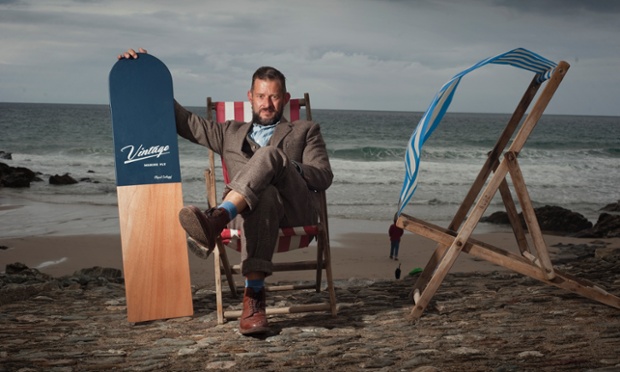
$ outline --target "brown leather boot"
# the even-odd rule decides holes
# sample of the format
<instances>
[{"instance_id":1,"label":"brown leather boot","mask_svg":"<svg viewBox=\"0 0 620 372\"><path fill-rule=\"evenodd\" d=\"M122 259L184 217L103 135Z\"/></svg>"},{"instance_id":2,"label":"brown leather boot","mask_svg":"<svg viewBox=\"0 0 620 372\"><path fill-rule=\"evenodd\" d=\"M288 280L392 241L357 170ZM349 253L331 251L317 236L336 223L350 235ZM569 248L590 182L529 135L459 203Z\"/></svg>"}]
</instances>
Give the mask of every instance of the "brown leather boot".
<instances>
[{"instance_id":1,"label":"brown leather boot","mask_svg":"<svg viewBox=\"0 0 620 372\"><path fill-rule=\"evenodd\" d=\"M266 315L266 309L265 290L264 288L257 292L255 292L252 288L246 287L245 289L243 303L243 310L241 316L239 325L240 333L244 335L251 335L265 333L269 331L269 327Z\"/></svg>"},{"instance_id":2,"label":"brown leather boot","mask_svg":"<svg viewBox=\"0 0 620 372\"><path fill-rule=\"evenodd\" d=\"M194 206L185 206L179 213L179 219L182 226L190 237L201 245L211 251L215 246L216 239L220 234L230 220L228 213L224 208L212 208L204 212Z\"/></svg>"}]
</instances>

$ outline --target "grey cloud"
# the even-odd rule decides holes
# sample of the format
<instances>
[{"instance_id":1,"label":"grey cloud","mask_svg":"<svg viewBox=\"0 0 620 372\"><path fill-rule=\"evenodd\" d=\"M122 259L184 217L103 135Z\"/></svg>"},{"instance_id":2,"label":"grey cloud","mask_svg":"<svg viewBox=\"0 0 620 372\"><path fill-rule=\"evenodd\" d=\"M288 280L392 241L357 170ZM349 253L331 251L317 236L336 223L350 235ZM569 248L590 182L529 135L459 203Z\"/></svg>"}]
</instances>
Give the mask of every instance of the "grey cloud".
<instances>
[{"instance_id":1,"label":"grey cloud","mask_svg":"<svg viewBox=\"0 0 620 372\"><path fill-rule=\"evenodd\" d=\"M616 0L521 0L517 1L511 0L494 0L494 4L526 12L542 12L550 17L557 15L567 14L582 15L589 12L603 14L616 13L620 13L620 2Z\"/></svg>"}]
</instances>

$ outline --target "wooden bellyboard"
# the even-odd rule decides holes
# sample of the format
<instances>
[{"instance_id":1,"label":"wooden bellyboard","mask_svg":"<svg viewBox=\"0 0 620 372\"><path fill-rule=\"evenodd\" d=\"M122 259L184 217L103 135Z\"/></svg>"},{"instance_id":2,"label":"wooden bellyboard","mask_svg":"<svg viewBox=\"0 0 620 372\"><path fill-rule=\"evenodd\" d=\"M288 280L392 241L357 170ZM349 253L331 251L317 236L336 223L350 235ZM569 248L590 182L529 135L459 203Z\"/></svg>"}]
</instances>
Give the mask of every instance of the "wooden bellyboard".
<instances>
[{"instance_id":1,"label":"wooden bellyboard","mask_svg":"<svg viewBox=\"0 0 620 372\"><path fill-rule=\"evenodd\" d=\"M138 59L124 59L117 62L110 73L110 97L114 142L118 202L128 321L139 322L193 315L193 310L186 235L178 220L178 213L183 205L177 137L174 116L172 81L169 71L161 61L151 55L141 54Z\"/></svg>"}]
</instances>

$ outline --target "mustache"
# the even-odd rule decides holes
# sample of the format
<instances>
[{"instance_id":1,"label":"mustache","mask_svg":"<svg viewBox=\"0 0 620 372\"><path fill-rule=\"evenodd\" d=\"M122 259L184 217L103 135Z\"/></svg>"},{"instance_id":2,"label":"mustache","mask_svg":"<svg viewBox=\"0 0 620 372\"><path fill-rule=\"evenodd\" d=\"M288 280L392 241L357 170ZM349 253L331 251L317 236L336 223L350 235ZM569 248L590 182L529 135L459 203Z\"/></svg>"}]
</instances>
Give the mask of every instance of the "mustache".
<instances>
[{"instance_id":1,"label":"mustache","mask_svg":"<svg viewBox=\"0 0 620 372\"><path fill-rule=\"evenodd\" d=\"M282 112L278 110L266 108L253 113L253 121L254 123L258 123L264 125L270 125L279 122L282 116ZM262 113L268 113L273 114L271 118L269 119L264 119L260 117L261 112Z\"/></svg>"}]
</instances>

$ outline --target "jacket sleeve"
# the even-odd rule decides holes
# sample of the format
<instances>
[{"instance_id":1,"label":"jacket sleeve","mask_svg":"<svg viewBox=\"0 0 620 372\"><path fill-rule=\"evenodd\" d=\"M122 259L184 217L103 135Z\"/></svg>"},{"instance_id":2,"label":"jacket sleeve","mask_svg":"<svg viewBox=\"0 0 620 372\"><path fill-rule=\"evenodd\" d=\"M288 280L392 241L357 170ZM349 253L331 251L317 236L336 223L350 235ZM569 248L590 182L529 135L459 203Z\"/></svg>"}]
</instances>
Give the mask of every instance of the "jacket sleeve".
<instances>
[{"instance_id":1,"label":"jacket sleeve","mask_svg":"<svg viewBox=\"0 0 620 372\"><path fill-rule=\"evenodd\" d=\"M324 141L318 124L313 123L306 133L306 142L302 157L302 161L300 165L302 174L310 189L318 191L326 190L331 184L333 179L333 175L327 152L326 145Z\"/></svg>"},{"instance_id":2,"label":"jacket sleeve","mask_svg":"<svg viewBox=\"0 0 620 372\"><path fill-rule=\"evenodd\" d=\"M182 137L190 141L204 146L212 150L216 153L221 154L222 152L223 135L224 126L213 122L191 112L182 106L175 100L174 104L176 125L177 133Z\"/></svg>"}]
</instances>

